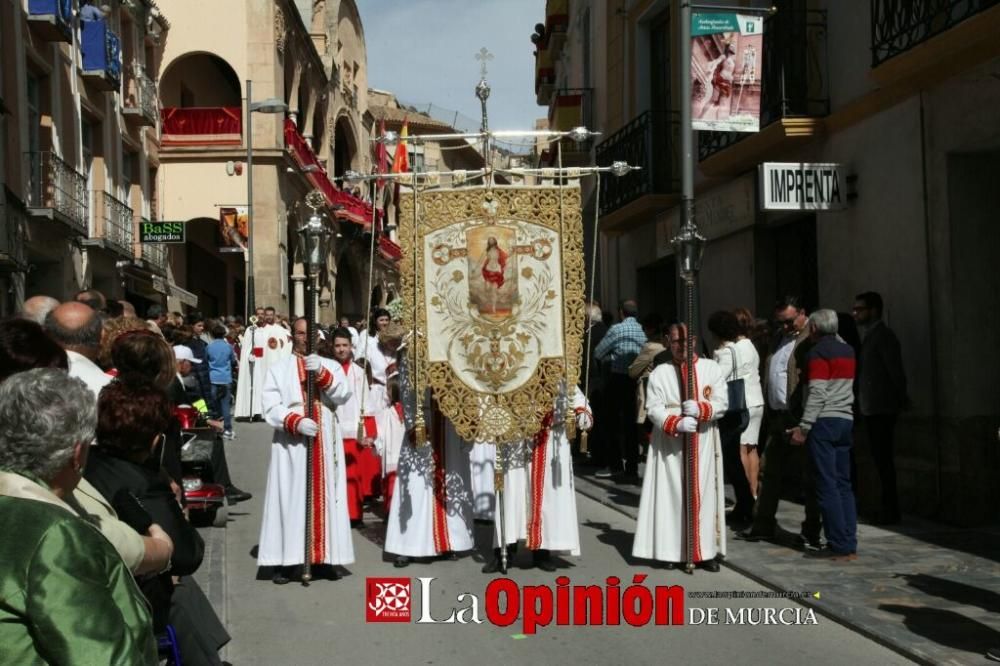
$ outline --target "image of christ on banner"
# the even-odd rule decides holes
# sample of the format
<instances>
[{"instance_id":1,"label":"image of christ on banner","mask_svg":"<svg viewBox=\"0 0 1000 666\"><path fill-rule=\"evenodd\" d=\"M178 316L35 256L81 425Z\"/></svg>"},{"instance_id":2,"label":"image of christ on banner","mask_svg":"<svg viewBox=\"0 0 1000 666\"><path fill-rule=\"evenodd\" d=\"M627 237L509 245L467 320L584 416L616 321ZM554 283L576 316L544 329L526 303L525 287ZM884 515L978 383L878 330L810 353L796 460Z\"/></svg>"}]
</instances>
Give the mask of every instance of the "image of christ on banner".
<instances>
[{"instance_id":1,"label":"image of christ on banner","mask_svg":"<svg viewBox=\"0 0 1000 666\"><path fill-rule=\"evenodd\" d=\"M691 92L692 124L695 130L754 132L759 131L764 18L757 16L718 12L714 13L697 13L692 16Z\"/></svg>"},{"instance_id":2,"label":"image of christ on banner","mask_svg":"<svg viewBox=\"0 0 1000 666\"><path fill-rule=\"evenodd\" d=\"M467 241L470 301L476 306L480 315L495 321L505 319L511 315L517 294L517 281L515 244L515 234L514 229L491 225L470 230L467 234Z\"/></svg>"}]
</instances>

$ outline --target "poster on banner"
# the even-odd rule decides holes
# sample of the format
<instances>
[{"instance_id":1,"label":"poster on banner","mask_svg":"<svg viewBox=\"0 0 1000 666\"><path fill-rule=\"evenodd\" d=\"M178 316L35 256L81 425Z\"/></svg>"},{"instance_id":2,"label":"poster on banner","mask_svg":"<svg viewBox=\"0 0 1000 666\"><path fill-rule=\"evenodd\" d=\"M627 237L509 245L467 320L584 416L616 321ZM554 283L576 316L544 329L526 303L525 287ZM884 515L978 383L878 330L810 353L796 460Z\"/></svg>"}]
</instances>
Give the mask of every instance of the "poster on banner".
<instances>
[{"instance_id":1,"label":"poster on banner","mask_svg":"<svg viewBox=\"0 0 1000 666\"><path fill-rule=\"evenodd\" d=\"M247 207L220 208L220 231L222 238L223 246L245 250L247 246L248 230L248 212Z\"/></svg>"},{"instance_id":2,"label":"poster on banner","mask_svg":"<svg viewBox=\"0 0 1000 666\"><path fill-rule=\"evenodd\" d=\"M692 86L691 96L693 129L726 132L758 132L760 123L761 82L764 22L761 16L732 13L714 12L692 14L691 74Z\"/></svg>"}]
</instances>

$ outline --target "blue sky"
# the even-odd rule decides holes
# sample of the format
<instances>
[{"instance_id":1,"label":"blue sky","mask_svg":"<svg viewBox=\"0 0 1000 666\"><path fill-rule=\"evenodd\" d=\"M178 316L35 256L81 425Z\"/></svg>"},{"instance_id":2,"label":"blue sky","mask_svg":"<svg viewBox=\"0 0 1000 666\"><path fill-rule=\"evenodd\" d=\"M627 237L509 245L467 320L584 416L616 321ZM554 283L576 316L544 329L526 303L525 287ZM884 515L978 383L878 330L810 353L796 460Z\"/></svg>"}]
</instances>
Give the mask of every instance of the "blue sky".
<instances>
[{"instance_id":1,"label":"blue sky","mask_svg":"<svg viewBox=\"0 0 1000 666\"><path fill-rule=\"evenodd\" d=\"M395 93L402 100L412 103L430 103L456 111L478 121L481 107L473 91L481 73L475 55L483 45L495 56L488 64L488 80L492 90L488 106L491 129L531 129L535 119L546 115L548 110L535 104L533 46L529 40L535 23L544 21L545 0L356 0L362 17L367 47L369 86Z\"/></svg>"}]
</instances>

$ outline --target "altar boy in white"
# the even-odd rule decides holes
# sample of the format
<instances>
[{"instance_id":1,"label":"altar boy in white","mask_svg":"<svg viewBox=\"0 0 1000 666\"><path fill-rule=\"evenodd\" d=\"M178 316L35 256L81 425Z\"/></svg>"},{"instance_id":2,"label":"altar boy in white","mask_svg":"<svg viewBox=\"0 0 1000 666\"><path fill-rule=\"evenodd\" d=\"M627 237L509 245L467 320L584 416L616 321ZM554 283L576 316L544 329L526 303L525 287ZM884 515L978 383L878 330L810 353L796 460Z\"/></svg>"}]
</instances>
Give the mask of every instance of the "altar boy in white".
<instances>
[{"instance_id":1,"label":"altar boy in white","mask_svg":"<svg viewBox=\"0 0 1000 666\"><path fill-rule=\"evenodd\" d=\"M593 419L588 402L582 392L575 386L569 396L563 383L552 410L545 417L540 432L529 442L497 447L497 465L505 469L503 501L504 539L511 557L518 541L523 541L532 554L533 565L545 571L555 571L556 567L551 558L552 550L579 557L580 551L576 503L573 481L571 446L565 427L567 408L572 410L579 429L585 431L592 429ZM500 551L496 547L493 560L483 567L483 573L494 573L500 570ZM499 543L500 536L498 524L495 543Z\"/></svg>"},{"instance_id":2,"label":"altar boy in white","mask_svg":"<svg viewBox=\"0 0 1000 666\"><path fill-rule=\"evenodd\" d=\"M429 393L424 402L424 416L429 442L414 443L412 438L416 420L416 401L408 370L405 353L400 353L398 367L406 435L400 452L395 486L392 495L386 534L385 552L396 555L395 566L405 568L413 557L451 556L474 548L469 449L439 411L432 408Z\"/></svg>"},{"instance_id":3,"label":"altar boy in white","mask_svg":"<svg viewBox=\"0 0 1000 666\"><path fill-rule=\"evenodd\" d=\"M684 467L684 433L691 433L693 442L692 477L694 481L694 498L693 561L701 568L714 572L720 571L716 556L725 555L724 490L720 441L716 422L726 411L728 404L726 374L714 361L695 357L695 392L691 397L683 395L688 369L684 361L685 327L676 324L669 329L670 349L660 355L665 357L649 376L646 400L647 413L653 425L653 435L648 452L632 553L634 557L663 561L669 569L685 561L684 493L682 483Z\"/></svg>"},{"instance_id":4,"label":"altar boy in white","mask_svg":"<svg viewBox=\"0 0 1000 666\"><path fill-rule=\"evenodd\" d=\"M346 565L355 561L348 514L343 444L332 410L347 400L350 394L346 377L337 365L314 354L305 357L307 321L299 318L293 325L294 354L271 368L265 380L262 397L265 421L275 429L271 450L259 543L258 566L276 567L272 580L277 584L287 583L291 574L290 567L304 564L307 555L313 564ZM313 523L312 553L305 553L307 456L311 456ZM316 371L317 401L310 413L306 411L306 377L309 370ZM307 451L306 440L311 437L315 439ZM329 574L335 579L339 577L334 569Z\"/></svg>"}]
</instances>

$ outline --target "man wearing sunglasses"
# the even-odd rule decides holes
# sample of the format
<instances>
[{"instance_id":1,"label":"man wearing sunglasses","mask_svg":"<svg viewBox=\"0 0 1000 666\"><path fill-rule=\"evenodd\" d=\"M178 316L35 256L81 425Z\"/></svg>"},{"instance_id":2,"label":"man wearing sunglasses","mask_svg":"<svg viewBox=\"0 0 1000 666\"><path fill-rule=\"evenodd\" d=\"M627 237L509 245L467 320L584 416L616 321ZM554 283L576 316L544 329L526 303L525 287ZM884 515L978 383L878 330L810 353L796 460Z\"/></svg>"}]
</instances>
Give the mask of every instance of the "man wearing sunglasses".
<instances>
[{"instance_id":1,"label":"man wearing sunglasses","mask_svg":"<svg viewBox=\"0 0 1000 666\"><path fill-rule=\"evenodd\" d=\"M765 365L764 390L767 406L768 439L761 463L760 484L752 526L739 535L748 540L774 539L777 531L776 513L780 498L783 470L791 461L791 445L787 430L797 425L802 411L800 372L811 345L808 324L808 314L800 299L794 296L786 296L775 304L775 321L780 330ZM806 550L819 550L822 546L820 513L808 471L804 476L806 505L805 518L799 538Z\"/></svg>"}]
</instances>

